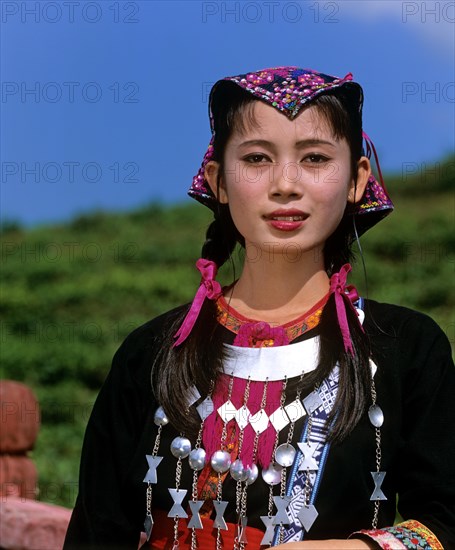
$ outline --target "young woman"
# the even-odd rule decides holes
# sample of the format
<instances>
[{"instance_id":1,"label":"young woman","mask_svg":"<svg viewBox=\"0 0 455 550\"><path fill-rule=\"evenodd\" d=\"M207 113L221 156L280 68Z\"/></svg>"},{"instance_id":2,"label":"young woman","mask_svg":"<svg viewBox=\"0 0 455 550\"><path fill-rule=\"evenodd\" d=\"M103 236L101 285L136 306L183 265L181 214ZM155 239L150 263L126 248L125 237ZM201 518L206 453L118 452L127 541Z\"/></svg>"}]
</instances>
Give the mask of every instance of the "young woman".
<instances>
[{"instance_id":1,"label":"young woman","mask_svg":"<svg viewBox=\"0 0 455 550\"><path fill-rule=\"evenodd\" d=\"M193 301L147 323L130 334L115 355L112 369L101 391L88 426L82 455L80 489L64 548L137 548L141 530L144 548L342 548L455 548L454 419L455 372L447 339L431 319L408 309L361 299L347 281L352 242L394 208L382 183L372 177L369 156L372 144L362 130L362 90L349 73L344 79L294 67L280 67L219 80L210 95L212 140L189 194L213 210L214 215L197 265L203 279ZM222 289L215 279L217 269L231 258L237 244L243 251L243 268L237 281ZM403 520L395 526L396 503Z\"/></svg>"}]
</instances>

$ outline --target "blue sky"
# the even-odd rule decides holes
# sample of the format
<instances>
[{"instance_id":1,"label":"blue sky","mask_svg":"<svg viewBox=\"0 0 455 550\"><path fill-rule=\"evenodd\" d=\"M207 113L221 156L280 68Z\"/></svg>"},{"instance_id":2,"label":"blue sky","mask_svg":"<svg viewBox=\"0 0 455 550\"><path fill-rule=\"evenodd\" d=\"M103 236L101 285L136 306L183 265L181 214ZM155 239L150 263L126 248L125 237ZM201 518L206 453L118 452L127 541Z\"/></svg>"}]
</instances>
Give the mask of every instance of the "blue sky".
<instances>
[{"instance_id":1,"label":"blue sky","mask_svg":"<svg viewBox=\"0 0 455 550\"><path fill-rule=\"evenodd\" d=\"M2 0L1 5L1 217L30 225L66 220L82 212L98 209L130 209L154 200L167 203L186 200L186 192L200 164L210 137L207 113L207 97L210 85L223 76L279 65L298 65L343 77L349 71L365 90L364 127L377 146L383 170L404 173L421 171L424 162L429 167L454 150L454 100L455 2L349 1L260 1L248 2L152 1L12 1Z\"/></svg>"}]
</instances>

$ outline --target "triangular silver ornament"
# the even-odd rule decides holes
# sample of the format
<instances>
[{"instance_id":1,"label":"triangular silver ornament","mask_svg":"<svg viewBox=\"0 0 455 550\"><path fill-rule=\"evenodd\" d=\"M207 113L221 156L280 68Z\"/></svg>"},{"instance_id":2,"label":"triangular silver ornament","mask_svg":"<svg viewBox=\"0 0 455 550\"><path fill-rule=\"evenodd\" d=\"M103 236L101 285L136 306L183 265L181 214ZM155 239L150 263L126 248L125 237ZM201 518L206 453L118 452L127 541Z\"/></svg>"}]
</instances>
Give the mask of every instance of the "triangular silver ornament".
<instances>
[{"instance_id":1,"label":"triangular silver ornament","mask_svg":"<svg viewBox=\"0 0 455 550\"><path fill-rule=\"evenodd\" d=\"M147 514L144 523L144 531L146 535L146 540L149 541L154 523L152 516Z\"/></svg>"}]
</instances>

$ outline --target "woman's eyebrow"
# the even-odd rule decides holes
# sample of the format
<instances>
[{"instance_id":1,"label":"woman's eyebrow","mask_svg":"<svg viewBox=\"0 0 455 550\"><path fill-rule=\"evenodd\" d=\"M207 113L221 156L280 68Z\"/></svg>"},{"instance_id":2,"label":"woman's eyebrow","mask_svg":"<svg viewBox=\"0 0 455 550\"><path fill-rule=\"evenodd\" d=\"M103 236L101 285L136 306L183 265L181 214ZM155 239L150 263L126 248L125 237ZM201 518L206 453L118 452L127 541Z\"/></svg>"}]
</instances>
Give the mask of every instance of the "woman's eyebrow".
<instances>
[{"instance_id":1,"label":"woman's eyebrow","mask_svg":"<svg viewBox=\"0 0 455 550\"><path fill-rule=\"evenodd\" d=\"M264 146L264 147L273 148L275 147L274 143L267 140L259 139L251 139L253 140L248 140L244 141L239 144L239 147L245 147L253 145Z\"/></svg>"},{"instance_id":2,"label":"woman's eyebrow","mask_svg":"<svg viewBox=\"0 0 455 550\"><path fill-rule=\"evenodd\" d=\"M307 138L309 139L300 140L295 143L295 148L302 148L310 146L321 145L327 145L335 148L335 143L325 140L314 138ZM270 148L274 148L277 146L272 142L267 140L259 139L253 139L251 140L247 140L240 143L238 147L246 147L254 145L262 146Z\"/></svg>"},{"instance_id":3,"label":"woman's eyebrow","mask_svg":"<svg viewBox=\"0 0 455 550\"><path fill-rule=\"evenodd\" d=\"M333 147L335 147L335 143L331 141L324 140L315 138L310 138L302 140L301 140L295 143L296 148L301 148L309 146L320 145L327 145Z\"/></svg>"}]
</instances>

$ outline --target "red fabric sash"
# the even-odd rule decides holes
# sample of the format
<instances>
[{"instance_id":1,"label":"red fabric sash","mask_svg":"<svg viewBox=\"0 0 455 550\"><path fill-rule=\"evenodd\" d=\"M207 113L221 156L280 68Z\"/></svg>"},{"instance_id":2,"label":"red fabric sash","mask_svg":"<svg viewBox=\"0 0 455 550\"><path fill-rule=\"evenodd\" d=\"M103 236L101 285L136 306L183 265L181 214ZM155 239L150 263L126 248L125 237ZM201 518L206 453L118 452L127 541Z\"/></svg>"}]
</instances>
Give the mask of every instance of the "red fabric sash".
<instances>
[{"instance_id":1,"label":"red fabric sash","mask_svg":"<svg viewBox=\"0 0 455 550\"><path fill-rule=\"evenodd\" d=\"M151 538L148 544L152 550L169 550L173 547L174 533L174 518L167 518L167 512L163 510L153 509L152 512L154 523ZM198 547L202 550L207 550L216 549L217 530L213 528L213 519L205 518L201 518L203 529L196 529ZM246 534L247 541L246 548L252 550L260 548L264 532L256 528L250 527L246 527ZM182 550L190 548L191 544L191 536L192 530L186 527L187 520L180 520L179 525L179 548ZM235 538L237 529L237 525L227 522L228 530L221 530L222 540L222 547L228 549L233 548Z\"/></svg>"}]
</instances>

